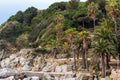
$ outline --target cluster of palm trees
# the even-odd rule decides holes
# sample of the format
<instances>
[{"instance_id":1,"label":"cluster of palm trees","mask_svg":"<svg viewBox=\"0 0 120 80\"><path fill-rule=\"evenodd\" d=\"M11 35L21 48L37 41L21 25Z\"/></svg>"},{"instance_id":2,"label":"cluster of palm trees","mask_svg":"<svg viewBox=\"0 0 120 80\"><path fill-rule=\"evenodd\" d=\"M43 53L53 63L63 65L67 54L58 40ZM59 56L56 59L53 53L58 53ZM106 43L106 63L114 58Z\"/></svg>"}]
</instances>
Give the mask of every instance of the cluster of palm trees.
<instances>
[{"instance_id":1,"label":"cluster of palm trees","mask_svg":"<svg viewBox=\"0 0 120 80\"><path fill-rule=\"evenodd\" d=\"M95 56L96 54L99 58L100 56L102 66L101 71L102 69L102 77L105 77L105 69L110 67L109 66L110 56L112 55L116 56L118 52L118 45L119 41L118 36L119 38L118 31L117 21L119 18L120 12L120 8L118 7L119 5L119 0L107 0L106 2L106 6L105 6L107 14L105 18L102 21L100 27L96 27L99 29L95 29L96 25L95 27L95 22L97 18L98 12L100 12L98 8L98 5L96 3L92 2L88 5L88 9L89 15L93 20L94 26L94 32L92 34L94 35L94 39L92 40L94 45L93 45ZM83 53L85 56L85 58L84 57L83 55L83 62L87 65L85 65L86 67L85 66L86 70L88 67L87 58L88 46L88 42L87 42L89 38L90 34L87 34L90 32L86 31L84 31L80 32L81 35L80 36L82 40L82 45ZM84 59L85 59L87 60L85 61L84 61Z\"/></svg>"},{"instance_id":2,"label":"cluster of palm trees","mask_svg":"<svg viewBox=\"0 0 120 80\"><path fill-rule=\"evenodd\" d=\"M87 30L85 30L85 29L80 32L75 29L76 28L71 28L64 30L63 31L64 27L62 27L64 22L64 17L62 15L58 14L57 15L55 18L56 18L56 20L55 22L57 23L56 27L55 27L57 31L56 34L56 40L54 40L50 43L54 42L55 43L51 44L53 48L53 49L57 49L57 51L63 52L66 53L71 52L69 53L73 54L74 62L74 67L76 70L76 58L75 53L77 56L77 58L79 58L79 54L81 51L82 59L82 68L87 69L85 70L89 71L88 56L88 51L90 47L90 46L88 45L93 44L92 47L94 50L95 55L98 57L98 61L100 58L101 65L102 63L101 69L102 73L102 77L105 77L106 74L105 69L108 68L109 68L109 63L111 54L113 56L119 57L117 56L116 56L118 52L119 43L118 26L119 25L117 21L119 19L120 11L119 5L118 2L120 0L107 0L105 8L107 13L103 19L102 20L100 25L96 27L96 23L97 17L99 13L100 12L99 7L97 3L91 2L88 6L88 11L89 15L93 21L94 28L94 32L90 32ZM93 35L92 39L91 36L91 35ZM97 64L99 64L98 62Z\"/></svg>"},{"instance_id":3,"label":"cluster of palm trees","mask_svg":"<svg viewBox=\"0 0 120 80\"><path fill-rule=\"evenodd\" d=\"M101 65L102 77L105 77L106 74L105 69L110 67L109 66L110 56L114 56L118 57L118 46L119 42L118 27L117 20L119 19L120 11L119 4L119 0L107 0L106 3L105 9L106 9L107 14L102 21L100 25L100 27L95 28L96 27L95 23L96 23L95 21L97 20L97 16L99 13L100 12L98 8L99 7L97 3L91 2L88 6L88 11L89 15L93 20L94 27L94 32L92 33L88 32L90 31L84 30L80 32L75 32L77 33L73 35L71 32L72 37L70 40L71 40L70 43L71 42L73 46L75 42L75 39L73 39L72 38L77 38L76 34L77 36L78 34L80 39L77 40L79 40L77 44L81 45L82 57L83 64L83 68L88 70L89 71L87 58L88 54L89 45L90 41L92 41L94 45L93 46L95 55L99 57L101 61L102 67ZM94 35L94 39L91 40L90 36L91 34ZM77 48L76 48L76 49L80 50ZM74 40L73 42L72 39L73 40ZM75 55L75 52L74 53ZM75 59L75 56L74 57Z\"/></svg>"}]
</instances>

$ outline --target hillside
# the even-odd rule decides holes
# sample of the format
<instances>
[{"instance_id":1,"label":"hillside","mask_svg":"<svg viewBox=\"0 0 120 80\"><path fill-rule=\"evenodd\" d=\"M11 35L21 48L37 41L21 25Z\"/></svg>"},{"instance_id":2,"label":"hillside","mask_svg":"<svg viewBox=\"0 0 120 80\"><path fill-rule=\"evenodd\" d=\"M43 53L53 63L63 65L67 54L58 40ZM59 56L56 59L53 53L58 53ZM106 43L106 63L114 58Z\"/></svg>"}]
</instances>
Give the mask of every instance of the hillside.
<instances>
[{"instance_id":1,"label":"hillside","mask_svg":"<svg viewBox=\"0 0 120 80\"><path fill-rule=\"evenodd\" d=\"M45 39L49 41L49 37L55 37L57 33L57 31L55 27L60 24L61 26L62 24L63 31L67 30L69 28L75 28L79 31L81 31L83 27L88 28L92 27L91 19L88 17L87 16L87 10L86 6L84 2L77 3L78 5L77 7L80 9L73 9L68 6L71 5L67 2L59 2L52 4L48 9L44 10L39 10L33 7L30 7L23 12L22 11L18 11L16 14L11 16L0 29L0 39L6 39L11 42L15 44L17 44L17 41L18 43L20 39L18 38L24 38L21 36L26 36L26 37L28 41L25 43L23 43L24 47L30 46L27 44L30 43L35 44L35 46L38 46L44 43L38 43L42 41L41 40ZM60 23L56 21L60 18L64 19L62 23ZM84 18L86 19L85 21ZM84 23L83 22L83 21L84 19ZM72 14L71 12L72 10ZM90 25L91 23L91 27Z\"/></svg>"}]
</instances>

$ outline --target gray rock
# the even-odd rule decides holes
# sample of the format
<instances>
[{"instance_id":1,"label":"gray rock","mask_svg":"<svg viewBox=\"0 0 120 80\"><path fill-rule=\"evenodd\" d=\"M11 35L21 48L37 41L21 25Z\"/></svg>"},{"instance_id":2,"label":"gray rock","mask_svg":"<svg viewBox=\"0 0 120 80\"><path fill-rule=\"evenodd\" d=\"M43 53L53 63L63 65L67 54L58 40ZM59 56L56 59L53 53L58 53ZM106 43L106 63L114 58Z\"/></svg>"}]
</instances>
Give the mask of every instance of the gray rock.
<instances>
[{"instance_id":1,"label":"gray rock","mask_svg":"<svg viewBox=\"0 0 120 80\"><path fill-rule=\"evenodd\" d=\"M10 77L4 79L0 79L1 80L15 80L14 76L10 76Z\"/></svg>"},{"instance_id":2,"label":"gray rock","mask_svg":"<svg viewBox=\"0 0 120 80\"><path fill-rule=\"evenodd\" d=\"M4 68L10 68L10 60L11 59L7 58L1 61L1 67Z\"/></svg>"},{"instance_id":3,"label":"gray rock","mask_svg":"<svg viewBox=\"0 0 120 80\"><path fill-rule=\"evenodd\" d=\"M33 80L39 80L39 77L34 76L30 79Z\"/></svg>"},{"instance_id":4,"label":"gray rock","mask_svg":"<svg viewBox=\"0 0 120 80\"><path fill-rule=\"evenodd\" d=\"M51 80L52 78L49 74L45 73L44 72L44 76L45 80Z\"/></svg>"},{"instance_id":5,"label":"gray rock","mask_svg":"<svg viewBox=\"0 0 120 80\"><path fill-rule=\"evenodd\" d=\"M56 66L55 72L67 72L72 71L72 66L70 65L62 65L60 66Z\"/></svg>"},{"instance_id":6,"label":"gray rock","mask_svg":"<svg viewBox=\"0 0 120 80\"><path fill-rule=\"evenodd\" d=\"M73 78L75 75L75 73L70 73L72 74L65 74L64 78Z\"/></svg>"},{"instance_id":7,"label":"gray rock","mask_svg":"<svg viewBox=\"0 0 120 80\"><path fill-rule=\"evenodd\" d=\"M62 72L67 72L68 65L62 65L61 68L62 68Z\"/></svg>"},{"instance_id":8,"label":"gray rock","mask_svg":"<svg viewBox=\"0 0 120 80\"><path fill-rule=\"evenodd\" d=\"M32 67L28 65L24 65L22 69L24 71L31 71L32 69Z\"/></svg>"},{"instance_id":9,"label":"gray rock","mask_svg":"<svg viewBox=\"0 0 120 80\"><path fill-rule=\"evenodd\" d=\"M62 65L61 68L62 68L62 72L67 72L72 71L72 65Z\"/></svg>"},{"instance_id":10,"label":"gray rock","mask_svg":"<svg viewBox=\"0 0 120 80\"><path fill-rule=\"evenodd\" d=\"M21 57L20 58L20 63L23 67L27 61L25 58Z\"/></svg>"},{"instance_id":11,"label":"gray rock","mask_svg":"<svg viewBox=\"0 0 120 80\"><path fill-rule=\"evenodd\" d=\"M16 56L17 58L16 54L12 54L11 56L10 54L10 58L9 56L10 60L12 60L16 59Z\"/></svg>"},{"instance_id":12,"label":"gray rock","mask_svg":"<svg viewBox=\"0 0 120 80\"><path fill-rule=\"evenodd\" d=\"M18 71L7 68L2 68L4 69L0 69L0 77L3 77L15 75L17 72Z\"/></svg>"},{"instance_id":13,"label":"gray rock","mask_svg":"<svg viewBox=\"0 0 120 80\"><path fill-rule=\"evenodd\" d=\"M5 62L5 60L2 60L0 64L2 68L5 68L6 67Z\"/></svg>"},{"instance_id":14,"label":"gray rock","mask_svg":"<svg viewBox=\"0 0 120 80\"><path fill-rule=\"evenodd\" d=\"M59 80L58 76L57 78L56 76L54 80Z\"/></svg>"},{"instance_id":15,"label":"gray rock","mask_svg":"<svg viewBox=\"0 0 120 80\"><path fill-rule=\"evenodd\" d=\"M55 71L56 72L62 72L62 67L60 66L56 66Z\"/></svg>"},{"instance_id":16,"label":"gray rock","mask_svg":"<svg viewBox=\"0 0 120 80\"><path fill-rule=\"evenodd\" d=\"M44 72L54 72L55 71L56 63L54 63L48 62L46 66L41 70Z\"/></svg>"},{"instance_id":17,"label":"gray rock","mask_svg":"<svg viewBox=\"0 0 120 80\"><path fill-rule=\"evenodd\" d=\"M10 55L8 53L7 55L7 50L6 52L3 48L0 52L0 60L4 59ZM1 46L0 45L0 47L1 47Z\"/></svg>"}]
</instances>

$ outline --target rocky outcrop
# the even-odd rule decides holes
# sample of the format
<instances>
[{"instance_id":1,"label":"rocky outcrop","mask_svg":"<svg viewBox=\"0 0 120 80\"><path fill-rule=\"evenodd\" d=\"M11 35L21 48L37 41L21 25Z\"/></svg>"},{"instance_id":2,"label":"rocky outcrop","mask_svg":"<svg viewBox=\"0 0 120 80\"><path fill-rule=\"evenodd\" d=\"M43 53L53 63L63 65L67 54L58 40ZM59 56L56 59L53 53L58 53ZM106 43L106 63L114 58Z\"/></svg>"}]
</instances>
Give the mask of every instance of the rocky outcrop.
<instances>
[{"instance_id":1,"label":"rocky outcrop","mask_svg":"<svg viewBox=\"0 0 120 80\"><path fill-rule=\"evenodd\" d=\"M40 80L38 79L43 80L76 80L77 78L76 74L74 72L73 74L72 68L72 64L66 63L67 62L66 59L60 59L54 60L51 59L47 60L49 59L44 59L42 55L42 57L40 56L35 57L35 58L31 56L31 53L35 50L31 49L22 49L22 50L16 53L17 54L12 54L8 57L4 59L3 58L1 62L0 60L0 65L2 69L0 69L0 79L3 80L20 80L18 79L25 80ZM64 65L64 61L66 61L65 63Z\"/></svg>"}]
</instances>

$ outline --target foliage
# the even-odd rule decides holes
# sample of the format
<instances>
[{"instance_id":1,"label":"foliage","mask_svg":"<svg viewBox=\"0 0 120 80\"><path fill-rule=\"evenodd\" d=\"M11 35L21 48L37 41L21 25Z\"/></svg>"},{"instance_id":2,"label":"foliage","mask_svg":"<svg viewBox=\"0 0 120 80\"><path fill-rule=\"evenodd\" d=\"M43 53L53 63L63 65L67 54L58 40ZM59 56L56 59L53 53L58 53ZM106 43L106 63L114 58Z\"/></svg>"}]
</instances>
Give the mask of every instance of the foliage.
<instances>
[{"instance_id":1,"label":"foliage","mask_svg":"<svg viewBox=\"0 0 120 80\"><path fill-rule=\"evenodd\" d=\"M29 41L28 37L29 39L29 34L24 34L20 35L16 40L16 43L20 48L25 47L29 47Z\"/></svg>"},{"instance_id":2,"label":"foliage","mask_svg":"<svg viewBox=\"0 0 120 80\"><path fill-rule=\"evenodd\" d=\"M4 26L3 30L0 32L0 38L7 38L8 40L13 42L14 43L17 37L22 33L22 29L21 24L15 21L11 22L10 22Z\"/></svg>"}]
</instances>

